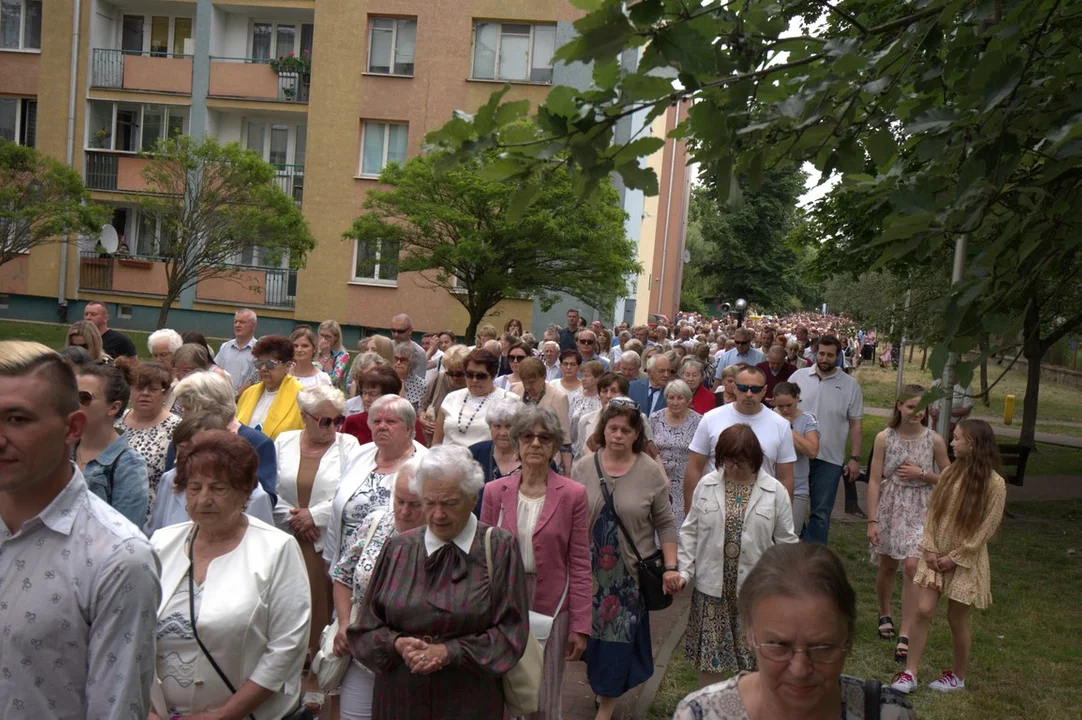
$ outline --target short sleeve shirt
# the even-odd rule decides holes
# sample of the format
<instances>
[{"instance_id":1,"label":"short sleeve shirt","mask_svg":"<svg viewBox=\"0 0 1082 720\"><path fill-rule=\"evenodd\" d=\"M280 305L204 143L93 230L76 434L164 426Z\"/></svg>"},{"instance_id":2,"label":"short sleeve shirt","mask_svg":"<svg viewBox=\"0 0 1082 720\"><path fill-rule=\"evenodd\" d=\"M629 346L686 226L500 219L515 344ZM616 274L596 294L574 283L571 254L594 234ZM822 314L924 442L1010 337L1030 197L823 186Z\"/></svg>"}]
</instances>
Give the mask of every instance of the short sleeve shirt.
<instances>
[{"instance_id":1,"label":"short sleeve shirt","mask_svg":"<svg viewBox=\"0 0 1082 720\"><path fill-rule=\"evenodd\" d=\"M794 495L808 496L810 492L809 484L810 466L810 459L798 451L796 461L794 465ZM819 425L815 415L809 412L802 412L791 424L792 430L803 437L813 431L820 435Z\"/></svg>"},{"instance_id":2,"label":"short sleeve shirt","mask_svg":"<svg viewBox=\"0 0 1082 720\"><path fill-rule=\"evenodd\" d=\"M690 446L691 451L705 456L709 459L703 475L715 470L714 450L720 435L725 429L738 424L745 424L752 428L761 445L764 458L764 469L772 476L776 477L776 464L795 462L797 458L789 424L784 418L764 407L756 415L744 415L736 410L736 404L732 403L707 412L700 422Z\"/></svg>"},{"instance_id":3,"label":"short sleeve shirt","mask_svg":"<svg viewBox=\"0 0 1082 720\"><path fill-rule=\"evenodd\" d=\"M838 370L828 377L818 376L815 365L795 371L789 380L800 387L801 394L800 407L805 412L814 414L820 425L821 442L817 459L836 465L845 465L845 450L850 420L862 418L863 412L863 399L861 387L854 378Z\"/></svg>"}]
</instances>

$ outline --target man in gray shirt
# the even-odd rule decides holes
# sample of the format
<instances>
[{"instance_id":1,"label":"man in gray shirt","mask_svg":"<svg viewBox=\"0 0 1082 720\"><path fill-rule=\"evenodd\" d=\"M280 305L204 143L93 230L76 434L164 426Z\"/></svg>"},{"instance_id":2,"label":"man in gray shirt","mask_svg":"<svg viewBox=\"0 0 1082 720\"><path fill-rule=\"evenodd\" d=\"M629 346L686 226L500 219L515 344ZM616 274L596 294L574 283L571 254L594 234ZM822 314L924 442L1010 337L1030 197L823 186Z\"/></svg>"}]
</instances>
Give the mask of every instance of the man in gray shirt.
<instances>
[{"instance_id":1,"label":"man in gray shirt","mask_svg":"<svg viewBox=\"0 0 1082 720\"><path fill-rule=\"evenodd\" d=\"M256 375L252 351L256 343L255 334L258 319L256 313L249 309L241 309L235 313L233 325L235 339L223 343L215 357L215 363L229 374L235 392L238 396L250 387L256 380Z\"/></svg>"},{"instance_id":2,"label":"man in gray shirt","mask_svg":"<svg viewBox=\"0 0 1082 720\"><path fill-rule=\"evenodd\" d=\"M0 599L4 628L0 640L0 716L15 718L102 718L122 720L148 717L155 666L155 628L161 593L158 562L148 541L136 527L89 490L80 470L68 460L71 446L79 440L86 423L74 374L55 352L35 342L0 341Z\"/></svg>"}]
</instances>

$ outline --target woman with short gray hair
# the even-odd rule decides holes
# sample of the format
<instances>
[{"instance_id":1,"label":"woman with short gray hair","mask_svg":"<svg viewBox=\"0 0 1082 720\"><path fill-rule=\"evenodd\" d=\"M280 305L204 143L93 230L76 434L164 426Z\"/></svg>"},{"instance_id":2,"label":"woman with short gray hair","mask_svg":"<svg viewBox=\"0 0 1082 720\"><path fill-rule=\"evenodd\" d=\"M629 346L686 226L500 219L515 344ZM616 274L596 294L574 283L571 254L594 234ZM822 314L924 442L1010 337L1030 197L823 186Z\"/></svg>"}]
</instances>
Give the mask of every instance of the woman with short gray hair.
<instances>
[{"instance_id":1,"label":"woman with short gray hair","mask_svg":"<svg viewBox=\"0 0 1082 720\"><path fill-rule=\"evenodd\" d=\"M678 377L686 383L692 394L690 405L694 411L702 415L717 407L717 400L713 393L705 384L708 377L705 364L695 357L686 357L681 363Z\"/></svg>"},{"instance_id":2,"label":"woman with short gray hair","mask_svg":"<svg viewBox=\"0 0 1082 720\"><path fill-rule=\"evenodd\" d=\"M558 720L562 717L561 704L563 674L566 662L578 660L585 649L592 625L592 582L587 522L588 500L585 487L553 470L552 463L558 449L563 426L550 408L527 404L515 415L510 434L522 460L522 472L493 482L486 488L481 515L482 522L504 528L516 536L526 574L531 610L554 619L544 652L543 678L538 712L530 717L534 720Z\"/></svg>"},{"instance_id":3,"label":"woman with short gray hair","mask_svg":"<svg viewBox=\"0 0 1082 720\"><path fill-rule=\"evenodd\" d=\"M407 428L413 428L417 418L413 404L401 396L383 395L372 403L368 412L368 427L374 431L377 416L384 411L395 414Z\"/></svg>"},{"instance_id":4,"label":"woman with short gray hair","mask_svg":"<svg viewBox=\"0 0 1082 720\"><path fill-rule=\"evenodd\" d=\"M416 408L425 394L425 377L424 368L426 364L426 356L411 342L399 342L394 345L394 368L403 384L402 395Z\"/></svg>"},{"instance_id":5,"label":"woman with short gray hair","mask_svg":"<svg viewBox=\"0 0 1082 720\"><path fill-rule=\"evenodd\" d=\"M155 361L162 365L168 370L172 370L174 353L185 343L177 331L168 328L164 328L152 332L147 339L148 350Z\"/></svg>"},{"instance_id":6,"label":"woman with short gray hair","mask_svg":"<svg viewBox=\"0 0 1082 720\"><path fill-rule=\"evenodd\" d=\"M296 398L304 426L303 430L282 432L275 441L278 470L277 488L278 499L274 509L275 524L280 529L296 537L305 561L312 598L312 619L309 636L309 651L313 656L318 647L320 634L330 620L332 607L331 583L321 557L327 526L331 519L333 499L349 462L359 454L360 447L355 437L337 432L344 422L344 396L330 384L314 384L301 389Z\"/></svg>"},{"instance_id":7,"label":"woman with short gray hair","mask_svg":"<svg viewBox=\"0 0 1082 720\"><path fill-rule=\"evenodd\" d=\"M678 379L668 383L664 389L666 407L653 413L649 420L661 462L670 481L670 498L676 525L679 529L684 519L684 478L689 456L689 446L703 416L689 408L693 394L687 383Z\"/></svg>"},{"instance_id":8,"label":"woman with short gray hair","mask_svg":"<svg viewBox=\"0 0 1082 720\"><path fill-rule=\"evenodd\" d=\"M354 657L376 673L372 715L377 720L420 720L432 717L434 700L446 708L442 716L498 719L504 712L503 676L515 666L524 653L529 630L527 590L517 543L509 532L480 523L471 511L483 483L483 471L463 446L436 446L422 459L409 487L421 498L427 527L391 537L384 547L371 578L358 622L346 633Z\"/></svg>"},{"instance_id":9,"label":"woman with short gray hair","mask_svg":"<svg viewBox=\"0 0 1082 720\"><path fill-rule=\"evenodd\" d=\"M521 467L519 456L511 438L511 428L516 414L525 406L513 394L494 399L486 414L486 420L490 433L490 439L470 445L468 449L473 458L482 468L485 486L497 479L517 473ZM474 509L474 514L479 517L481 512L484 491L482 487Z\"/></svg>"}]
</instances>

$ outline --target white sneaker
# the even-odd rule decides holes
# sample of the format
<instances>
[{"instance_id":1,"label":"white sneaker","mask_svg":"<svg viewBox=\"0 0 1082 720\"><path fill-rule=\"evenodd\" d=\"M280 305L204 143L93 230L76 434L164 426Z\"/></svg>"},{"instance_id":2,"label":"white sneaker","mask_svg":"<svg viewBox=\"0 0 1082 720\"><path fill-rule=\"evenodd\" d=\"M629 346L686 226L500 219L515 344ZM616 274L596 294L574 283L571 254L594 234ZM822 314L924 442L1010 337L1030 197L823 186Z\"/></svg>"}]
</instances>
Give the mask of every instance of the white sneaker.
<instances>
[{"instance_id":1,"label":"white sneaker","mask_svg":"<svg viewBox=\"0 0 1082 720\"><path fill-rule=\"evenodd\" d=\"M964 690L965 686L964 680L957 677L952 670L945 670L939 679L929 684L929 688L936 691L945 693Z\"/></svg>"},{"instance_id":2,"label":"white sneaker","mask_svg":"<svg viewBox=\"0 0 1082 720\"><path fill-rule=\"evenodd\" d=\"M890 686L894 690L907 694L911 692L919 686L914 675L907 670L899 672L895 675Z\"/></svg>"}]
</instances>

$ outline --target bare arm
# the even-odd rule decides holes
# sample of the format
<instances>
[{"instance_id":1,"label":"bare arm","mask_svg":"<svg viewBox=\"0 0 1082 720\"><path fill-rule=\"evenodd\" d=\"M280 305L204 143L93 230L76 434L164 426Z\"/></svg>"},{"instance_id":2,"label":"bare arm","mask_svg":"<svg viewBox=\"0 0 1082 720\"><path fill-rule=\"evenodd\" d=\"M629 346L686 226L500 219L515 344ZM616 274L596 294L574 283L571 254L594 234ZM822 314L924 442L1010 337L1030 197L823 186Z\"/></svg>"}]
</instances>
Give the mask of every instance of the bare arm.
<instances>
[{"instance_id":1,"label":"bare arm","mask_svg":"<svg viewBox=\"0 0 1082 720\"><path fill-rule=\"evenodd\" d=\"M435 427L433 431L432 442L432 447L443 444L445 414L441 408L437 413Z\"/></svg>"},{"instance_id":2,"label":"bare arm","mask_svg":"<svg viewBox=\"0 0 1082 720\"><path fill-rule=\"evenodd\" d=\"M867 509L869 532L869 538L873 545L878 545L877 522L878 502L883 469L883 461L885 454L885 430L876 435L873 447L873 456L868 472ZM872 533L873 529L877 531L873 539Z\"/></svg>"},{"instance_id":3,"label":"bare arm","mask_svg":"<svg viewBox=\"0 0 1082 720\"><path fill-rule=\"evenodd\" d=\"M775 468L776 473L776 477L786 489L791 502L793 497L794 489L794 484L793 461L786 463L778 463Z\"/></svg>"},{"instance_id":4,"label":"bare arm","mask_svg":"<svg viewBox=\"0 0 1082 720\"><path fill-rule=\"evenodd\" d=\"M820 436L819 432L812 430L801 436L796 430L792 431L793 442L797 452L805 456L810 460L815 459L818 453L820 442Z\"/></svg>"},{"instance_id":5,"label":"bare arm","mask_svg":"<svg viewBox=\"0 0 1082 720\"><path fill-rule=\"evenodd\" d=\"M849 420L850 436L850 456L860 456L862 453L862 418L853 418ZM850 459L847 465L850 476L850 481L854 483L860 472L859 461Z\"/></svg>"},{"instance_id":6,"label":"bare arm","mask_svg":"<svg viewBox=\"0 0 1082 720\"><path fill-rule=\"evenodd\" d=\"M694 452L690 452L684 478L684 510L685 516L689 513L691 501L695 488L702 477L706 466L707 456Z\"/></svg>"},{"instance_id":7,"label":"bare arm","mask_svg":"<svg viewBox=\"0 0 1082 720\"><path fill-rule=\"evenodd\" d=\"M933 452L937 473L926 473L925 477L925 481L931 484L938 484L943 472L950 464L946 444L942 437L937 434L933 436Z\"/></svg>"}]
</instances>

